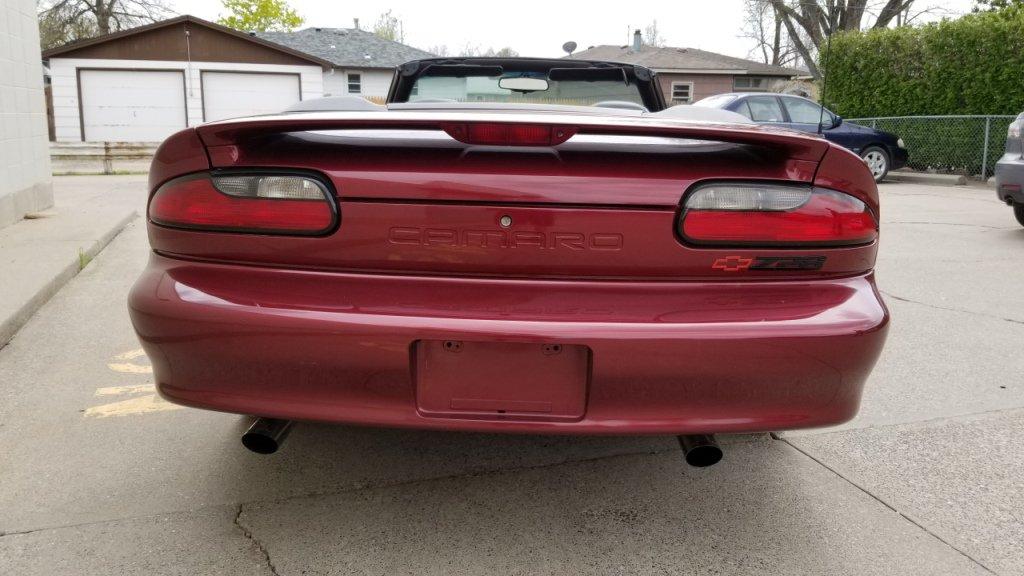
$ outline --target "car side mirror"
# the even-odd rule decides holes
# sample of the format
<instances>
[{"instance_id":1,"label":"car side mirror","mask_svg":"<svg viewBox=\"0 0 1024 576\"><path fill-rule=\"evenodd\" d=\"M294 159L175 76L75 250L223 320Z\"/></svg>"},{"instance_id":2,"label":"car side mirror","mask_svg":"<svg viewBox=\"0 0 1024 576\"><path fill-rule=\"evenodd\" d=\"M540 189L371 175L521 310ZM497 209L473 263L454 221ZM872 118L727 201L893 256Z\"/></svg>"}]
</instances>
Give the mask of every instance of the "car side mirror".
<instances>
[{"instance_id":1,"label":"car side mirror","mask_svg":"<svg viewBox=\"0 0 1024 576\"><path fill-rule=\"evenodd\" d=\"M838 127L843 124L843 119L842 117L838 115L834 115L833 118L833 122L830 128L831 129L833 129Z\"/></svg>"}]
</instances>

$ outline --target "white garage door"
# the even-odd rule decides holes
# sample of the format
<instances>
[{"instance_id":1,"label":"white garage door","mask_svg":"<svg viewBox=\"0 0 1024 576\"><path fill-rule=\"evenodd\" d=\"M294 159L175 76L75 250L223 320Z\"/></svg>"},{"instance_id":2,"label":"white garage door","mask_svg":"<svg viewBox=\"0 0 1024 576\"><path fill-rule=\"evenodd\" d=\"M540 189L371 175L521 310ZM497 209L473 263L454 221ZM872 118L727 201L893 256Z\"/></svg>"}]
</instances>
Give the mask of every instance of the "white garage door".
<instances>
[{"instance_id":1,"label":"white garage door","mask_svg":"<svg viewBox=\"0 0 1024 576\"><path fill-rule=\"evenodd\" d=\"M83 128L85 141L159 142L174 132L187 127L185 102L184 74L178 71L97 70L81 70L79 74Z\"/></svg>"},{"instance_id":2,"label":"white garage door","mask_svg":"<svg viewBox=\"0 0 1024 576\"><path fill-rule=\"evenodd\" d=\"M212 72L203 71L202 78L204 113L204 120L209 121L261 114L277 113L300 100L299 75L295 74Z\"/></svg>"}]
</instances>

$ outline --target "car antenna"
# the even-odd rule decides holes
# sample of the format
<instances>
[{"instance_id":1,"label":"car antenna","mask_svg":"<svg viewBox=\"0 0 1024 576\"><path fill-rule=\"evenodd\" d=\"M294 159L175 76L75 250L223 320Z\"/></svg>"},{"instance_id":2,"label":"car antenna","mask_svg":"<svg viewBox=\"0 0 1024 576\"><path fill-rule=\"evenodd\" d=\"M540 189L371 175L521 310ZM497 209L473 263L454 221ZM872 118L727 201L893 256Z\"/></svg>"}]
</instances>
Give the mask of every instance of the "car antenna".
<instances>
[{"instance_id":1,"label":"car antenna","mask_svg":"<svg viewBox=\"0 0 1024 576\"><path fill-rule=\"evenodd\" d=\"M827 86L828 69L830 56L831 37L832 37L834 31L830 22L830 28L826 43L825 53L823 60L825 73L822 76L822 86L819 101L819 122L817 128L817 132L820 136L823 132L823 127L824 109Z\"/></svg>"}]
</instances>

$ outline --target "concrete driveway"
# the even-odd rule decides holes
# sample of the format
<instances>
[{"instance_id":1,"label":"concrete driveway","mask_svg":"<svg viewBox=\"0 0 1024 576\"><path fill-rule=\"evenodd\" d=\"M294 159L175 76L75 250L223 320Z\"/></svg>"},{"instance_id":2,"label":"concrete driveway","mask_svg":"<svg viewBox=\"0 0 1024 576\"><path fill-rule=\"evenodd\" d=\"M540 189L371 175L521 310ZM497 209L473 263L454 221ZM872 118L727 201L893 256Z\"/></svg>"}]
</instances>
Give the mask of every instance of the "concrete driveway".
<instances>
[{"instance_id":1,"label":"concrete driveway","mask_svg":"<svg viewBox=\"0 0 1024 576\"><path fill-rule=\"evenodd\" d=\"M673 438L574 438L432 433L301 425L278 455L262 457L243 451L237 439L245 424L239 417L180 408L155 398L149 367L131 331L125 308L126 293L145 262L147 250L143 223L134 222L32 319L0 354L0 572L7 574L751 574L1024 574L1024 388L1024 231L989 190L883 184L883 245L877 277L894 316L889 344L870 383L859 418L841 428L795 433L724 438L726 459L708 470L687 468Z\"/></svg>"}]
</instances>

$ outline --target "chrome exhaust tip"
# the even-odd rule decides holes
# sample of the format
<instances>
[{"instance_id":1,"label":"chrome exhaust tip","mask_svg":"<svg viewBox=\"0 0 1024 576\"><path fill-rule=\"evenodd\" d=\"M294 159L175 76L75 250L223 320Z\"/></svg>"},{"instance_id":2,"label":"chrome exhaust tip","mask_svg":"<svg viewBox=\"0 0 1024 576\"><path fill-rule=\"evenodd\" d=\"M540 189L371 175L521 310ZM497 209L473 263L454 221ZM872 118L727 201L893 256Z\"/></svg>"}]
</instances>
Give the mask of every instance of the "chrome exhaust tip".
<instances>
[{"instance_id":1,"label":"chrome exhaust tip","mask_svg":"<svg viewBox=\"0 0 1024 576\"><path fill-rule=\"evenodd\" d=\"M690 466L702 468L711 466L718 463L722 459L723 455L722 450L716 441L713 435L685 435L677 437L684 453L684 457L686 461Z\"/></svg>"}]
</instances>

